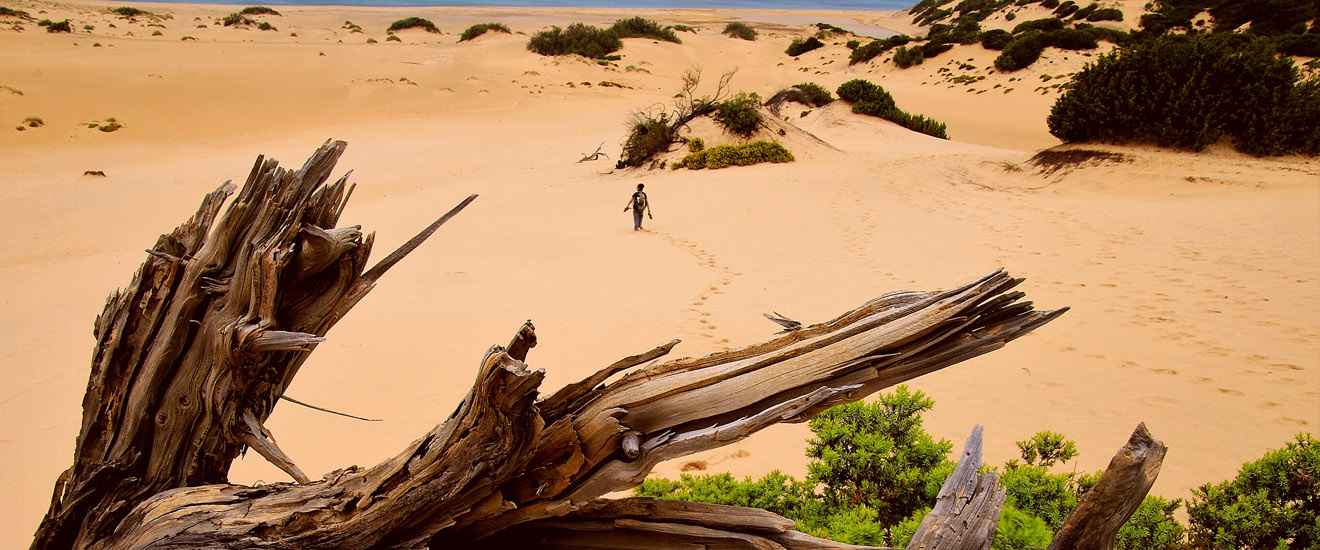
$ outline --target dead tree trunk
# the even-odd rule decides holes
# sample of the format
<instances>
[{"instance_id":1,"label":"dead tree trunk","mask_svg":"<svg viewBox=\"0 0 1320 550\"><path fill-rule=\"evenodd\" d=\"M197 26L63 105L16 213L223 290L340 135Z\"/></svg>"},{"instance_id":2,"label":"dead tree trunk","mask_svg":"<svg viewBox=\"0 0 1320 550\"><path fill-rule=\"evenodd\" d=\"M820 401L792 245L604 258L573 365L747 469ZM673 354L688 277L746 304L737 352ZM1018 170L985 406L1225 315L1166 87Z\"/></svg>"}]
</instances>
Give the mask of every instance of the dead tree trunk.
<instances>
[{"instance_id":1,"label":"dead tree trunk","mask_svg":"<svg viewBox=\"0 0 1320 550\"><path fill-rule=\"evenodd\" d=\"M988 550L993 542L1002 506L1006 499L1006 489L999 484L998 472L979 473L982 462L982 426L977 425L965 443L962 457L954 471L941 488L935 505L925 517L908 545L906 550Z\"/></svg>"},{"instance_id":2,"label":"dead tree trunk","mask_svg":"<svg viewBox=\"0 0 1320 550\"><path fill-rule=\"evenodd\" d=\"M638 485L657 462L729 444L777 422L800 422L829 407L991 351L1059 316L1064 310L1037 312L1012 289L1022 281L999 271L944 292L892 292L840 316L744 349L638 367L669 352L677 340L622 360L543 399L537 395L544 371L524 364L536 337L529 321L506 347L494 346L481 361L473 388L453 415L394 457L370 468L349 467L312 479L282 452L263 423L302 364L331 327L374 287L379 277L476 197L470 197L372 268L365 269L373 238L354 227L335 228L351 191L345 178L326 184L345 143L324 145L299 171L288 171L260 157L242 189L221 216L222 205L236 188L227 183L207 197L194 217L158 241L128 288L111 296L96 325L97 344L73 466L57 480L50 509L36 533L33 550L76 548L437 548L499 535L512 527L550 518L569 529L627 529L642 537L669 537L677 522L747 538L752 547L818 548L841 546L804 536L757 512L701 509L698 520L656 503L658 517L638 518L638 502L600 503L599 496ZM248 446L299 481L250 487L228 484L227 473L233 458Z\"/></svg>"},{"instance_id":3,"label":"dead tree trunk","mask_svg":"<svg viewBox=\"0 0 1320 550\"><path fill-rule=\"evenodd\" d=\"M1153 484L1162 466L1167 447L1151 435L1143 422L1137 426L1126 445L1118 451L1094 487L1087 493L1057 532L1048 550L1112 550L1118 531L1138 508Z\"/></svg>"}]
</instances>

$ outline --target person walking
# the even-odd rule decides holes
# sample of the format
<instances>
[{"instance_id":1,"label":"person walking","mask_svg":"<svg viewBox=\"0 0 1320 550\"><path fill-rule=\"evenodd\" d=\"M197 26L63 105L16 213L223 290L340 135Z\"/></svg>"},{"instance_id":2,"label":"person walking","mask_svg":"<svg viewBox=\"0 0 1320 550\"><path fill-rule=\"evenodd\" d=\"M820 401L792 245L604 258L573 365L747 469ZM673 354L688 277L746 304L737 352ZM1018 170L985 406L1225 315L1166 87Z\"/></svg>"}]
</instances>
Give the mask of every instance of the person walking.
<instances>
[{"instance_id":1,"label":"person walking","mask_svg":"<svg viewBox=\"0 0 1320 550\"><path fill-rule=\"evenodd\" d=\"M633 210L634 227L634 231L639 231L642 227L642 214L644 210L647 216L652 219L650 206L647 196L643 190L645 184L639 183L636 189L624 211Z\"/></svg>"}]
</instances>

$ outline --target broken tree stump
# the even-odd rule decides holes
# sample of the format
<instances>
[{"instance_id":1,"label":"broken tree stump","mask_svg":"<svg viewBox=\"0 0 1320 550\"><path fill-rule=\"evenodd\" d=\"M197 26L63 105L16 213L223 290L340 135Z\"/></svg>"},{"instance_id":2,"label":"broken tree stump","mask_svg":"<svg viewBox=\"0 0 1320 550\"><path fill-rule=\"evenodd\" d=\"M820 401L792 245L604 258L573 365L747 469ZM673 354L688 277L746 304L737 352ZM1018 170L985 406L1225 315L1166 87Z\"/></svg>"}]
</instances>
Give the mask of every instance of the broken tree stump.
<instances>
[{"instance_id":1,"label":"broken tree stump","mask_svg":"<svg viewBox=\"0 0 1320 550\"><path fill-rule=\"evenodd\" d=\"M1120 448L1096 484L1082 499L1055 535L1047 550L1109 550L1113 548L1118 531L1137 509L1149 491L1160 471L1168 447L1151 435L1143 422L1139 424L1124 447Z\"/></svg>"},{"instance_id":2,"label":"broken tree stump","mask_svg":"<svg viewBox=\"0 0 1320 550\"><path fill-rule=\"evenodd\" d=\"M923 519L906 550L988 550L993 542L1001 510L1007 495L1005 488L999 484L998 473L994 471L979 473L982 462L982 426L978 425L973 429L964 446L963 454L954 471L942 486L934 506Z\"/></svg>"},{"instance_id":3,"label":"broken tree stump","mask_svg":"<svg viewBox=\"0 0 1320 550\"><path fill-rule=\"evenodd\" d=\"M355 226L336 227L351 191L346 176L328 184L331 170L347 144L328 141L299 171L259 157L241 191L227 183L206 197L194 217L158 240L128 288L112 295L94 327L97 340L73 465L57 480L49 511L37 531L31 549L261 548L408 549L455 547L548 519L568 530L596 528L604 518L639 537L672 537L682 520L667 512L653 521L615 514L637 504L600 502L600 496L639 485L657 462L730 444L777 422L802 422L821 410L992 351L1056 318L1066 310L1038 311L1013 288L1023 282L1000 270L946 291L889 293L827 322L798 328L774 340L708 356L642 366L669 353L677 340L607 366L591 377L542 398L539 387L545 372L525 364L537 337L530 321L519 328L507 347L493 346L480 361L472 388L455 413L392 458L372 467L304 473L263 425L302 364L333 325L374 288L381 276L475 198L471 196L368 270L373 238ZM749 541L733 534L778 533L761 539L788 548L842 547L803 535L753 512L717 512L710 516L749 519L727 521L700 536ZM252 448L298 481L250 487L227 483L231 461L246 448Z\"/></svg>"}]
</instances>

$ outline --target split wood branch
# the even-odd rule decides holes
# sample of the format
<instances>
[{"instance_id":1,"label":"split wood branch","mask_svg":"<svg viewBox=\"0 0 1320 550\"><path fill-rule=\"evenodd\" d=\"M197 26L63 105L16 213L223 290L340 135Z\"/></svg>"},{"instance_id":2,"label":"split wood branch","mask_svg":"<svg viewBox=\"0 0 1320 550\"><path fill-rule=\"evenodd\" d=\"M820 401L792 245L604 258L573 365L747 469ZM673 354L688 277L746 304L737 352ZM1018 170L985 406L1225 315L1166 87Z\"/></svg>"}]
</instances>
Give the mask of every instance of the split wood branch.
<instances>
[{"instance_id":1,"label":"split wood branch","mask_svg":"<svg viewBox=\"0 0 1320 550\"><path fill-rule=\"evenodd\" d=\"M1151 435L1143 422L1139 424L1124 447L1120 448L1096 484L1082 499L1057 532L1047 550L1109 550L1113 548L1118 531L1138 508L1156 479L1168 448Z\"/></svg>"},{"instance_id":2,"label":"split wood branch","mask_svg":"<svg viewBox=\"0 0 1320 550\"><path fill-rule=\"evenodd\" d=\"M908 545L906 550L988 550L993 542L1002 506L1006 498L1006 489L999 484L997 471L979 473L982 462L982 425L974 428L964 446L963 454L954 471L941 488L934 507L925 517Z\"/></svg>"}]
</instances>

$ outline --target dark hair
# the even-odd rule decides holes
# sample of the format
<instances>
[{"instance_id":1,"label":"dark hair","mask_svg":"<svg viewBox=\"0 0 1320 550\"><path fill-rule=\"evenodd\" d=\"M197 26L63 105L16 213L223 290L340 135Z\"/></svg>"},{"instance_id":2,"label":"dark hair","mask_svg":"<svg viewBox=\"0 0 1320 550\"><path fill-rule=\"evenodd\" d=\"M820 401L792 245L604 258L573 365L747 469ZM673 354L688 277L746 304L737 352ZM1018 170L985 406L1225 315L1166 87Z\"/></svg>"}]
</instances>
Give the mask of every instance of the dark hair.
<instances>
[{"instance_id":1,"label":"dark hair","mask_svg":"<svg viewBox=\"0 0 1320 550\"><path fill-rule=\"evenodd\" d=\"M638 191L639 190L641 190L644 188L644 184L643 183L639 183L637 186Z\"/></svg>"}]
</instances>

